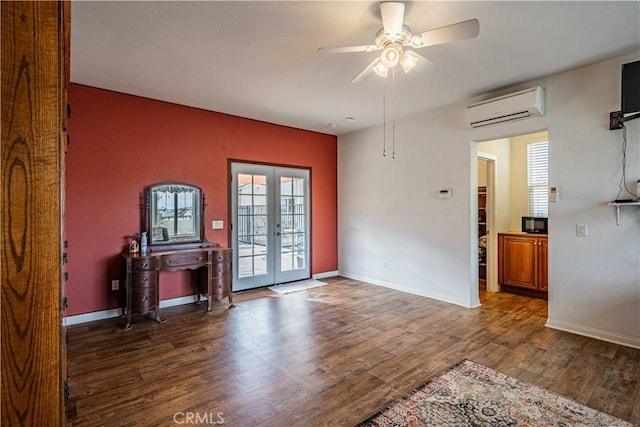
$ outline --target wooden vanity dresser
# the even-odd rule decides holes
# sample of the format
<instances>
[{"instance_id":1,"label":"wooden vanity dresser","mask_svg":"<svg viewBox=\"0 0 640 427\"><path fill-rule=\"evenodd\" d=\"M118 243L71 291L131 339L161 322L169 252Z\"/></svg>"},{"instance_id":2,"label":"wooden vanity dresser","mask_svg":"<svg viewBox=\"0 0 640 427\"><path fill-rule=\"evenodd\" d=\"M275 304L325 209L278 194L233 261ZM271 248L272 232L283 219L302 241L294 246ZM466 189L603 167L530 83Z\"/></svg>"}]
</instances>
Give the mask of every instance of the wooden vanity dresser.
<instances>
[{"instance_id":1,"label":"wooden vanity dresser","mask_svg":"<svg viewBox=\"0 0 640 427\"><path fill-rule=\"evenodd\" d=\"M200 301L200 295L206 295L207 303L206 311L211 312L213 299L220 301L228 296L230 307L233 307L233 297L231 289L232 259L232 249L214 246L191 249L184 249L149 252L145 255L124 253L125 273L125 287L126 293L124 310L126 315L126 322L125 329L130 329L132 315L144 315L153 313L156 321L162 322L159 311L159 295L160 273L166 271L193 270L192 274L196 296L196 302Z\"/></svg>"}]
</instances>

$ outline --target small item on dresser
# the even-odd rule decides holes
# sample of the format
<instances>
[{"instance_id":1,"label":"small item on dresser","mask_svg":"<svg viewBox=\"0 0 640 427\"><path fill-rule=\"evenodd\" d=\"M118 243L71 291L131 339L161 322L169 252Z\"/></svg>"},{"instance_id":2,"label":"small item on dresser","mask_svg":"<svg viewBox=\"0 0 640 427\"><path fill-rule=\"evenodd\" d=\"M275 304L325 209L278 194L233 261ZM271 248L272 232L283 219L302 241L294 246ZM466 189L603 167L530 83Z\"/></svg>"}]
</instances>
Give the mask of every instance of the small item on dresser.
<instances>
[{"instance_id":1,"label":"small item on dresser","mask_svg":"<svg viewBox=\"0 0 640 427\"><path fill-rule=\"evenodd\" d=\"M141 234L140 251L142 255L146 255L148 252L148 245L147 234L146 232L142 232Z\"/></svg>"},{"instance_id":2,"label":"small item on dresser","mask_svg":"<svg viewBox=\"0 0 640 427\"><path fill-rule=\"evenodd\" d=\"M134 236L131 236L131 240L129 248L129 253L133 254L137 254L139 251L139 246L136 235L132 235Z\"/></svg>"}]
</instances>

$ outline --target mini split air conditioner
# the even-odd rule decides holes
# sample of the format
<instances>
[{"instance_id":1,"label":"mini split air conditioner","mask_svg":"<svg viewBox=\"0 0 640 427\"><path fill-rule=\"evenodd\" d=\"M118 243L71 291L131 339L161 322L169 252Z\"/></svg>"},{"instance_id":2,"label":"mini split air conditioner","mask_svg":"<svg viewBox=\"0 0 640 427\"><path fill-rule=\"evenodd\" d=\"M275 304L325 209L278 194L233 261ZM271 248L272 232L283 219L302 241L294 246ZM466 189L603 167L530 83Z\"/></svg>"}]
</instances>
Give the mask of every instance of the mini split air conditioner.
<instances>
[{"instance_id":1,"label":"mini split air conditioner","mask_svg":"<svg viewBox=\"0 0 640 427\"><path fill-rule=\"evenodd\" d=\"M466 117L468 125L475 128L522 119L530 117L541 116L545 114L544 89L540 87L535 87L499 97L472 104L466 108Z\"/></svg>"}]
</instances>

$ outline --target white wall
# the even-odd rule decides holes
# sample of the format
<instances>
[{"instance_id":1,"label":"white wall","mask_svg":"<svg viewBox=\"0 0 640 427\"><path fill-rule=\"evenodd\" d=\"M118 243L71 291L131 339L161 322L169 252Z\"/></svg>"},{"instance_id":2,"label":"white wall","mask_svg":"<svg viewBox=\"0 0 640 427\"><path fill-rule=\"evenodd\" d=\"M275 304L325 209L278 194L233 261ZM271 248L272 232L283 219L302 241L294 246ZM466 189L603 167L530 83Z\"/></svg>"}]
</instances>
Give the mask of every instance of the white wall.
<instances>
[{"instance_id":1,"label":"white wall","mask_svg":"<svg viewBox=\"0 0 640 427\"><path fill-rule=\"evenodd\" d=\"M370 129L338 138L339 272L346 276L471 307L478 304L477 289L476 224L471 213L476 207L477 158L475 141L503 138L548 129L550 144L550 184L559 187L560 200L550 205L549 234L549 326L640 348L640 207L622 208L620 226L616 226L614 208L605 205L616 196L621 170L621 130L608 131L608 112L619 109L620 65L640 58L638 53L526 83L494 95L536 85L546 88L547 112L546 116L471 131L464 124L464 106L479 99L463 100L457 104L398 122L396 126L396 160L381 157L382 128ZM627 179L632 188L640 173L640 123L639 119L627 123ZM453 188L453 199L439 200L435 193L442 188ZM576 237L575 228L577 223L589 225L589 237Z\"/></svg>"},{"instance_id":2,"label":"white wall","mask_svg":"<svg viewBox=\"0 0 640 427\"><path fill-rule=\"evenodd\" d=\"M473 170L470 170L471 156L467 129L455 126L455 119L444 111L396 124L396 159L382 156L382 128L377 128L347 135L338 139L338 234L339 272L343 275L467 306L477 305L477 291L473 302L469 287L472 275L470 267L473 259L477 275L477 250L472 259L469 249L472 238L470 228L471 195L470 190L471 175L477 181L477 160L474 155ZM453 188L453 198L445 200L437 199L437 191L446 188ZM475 238L473 245L477 245L477 224L474 224ZM451 140L464 142L451 144Z\"/></svg>"},{"instance_id":3,"label":"white wall","mask_svg":"<svg viewBox=\"0 0 640 427\"><path fill-rule=\"evenodd\" d=\"M511 231L510 218L511 192L512 179L511 164L511 145L509 137L496 140L486 141L478 144L476 149L480 152L491 154L495 156L496 173L494 193L495 197L494 228L496 233Z\"/></svg>"},{"instance_id":4,"label":"white wall","mask_svg":"<svg viewBox=\"0 0 640 427\"><path fill-rule=\"evenodd\" d=\"M486 187L487 185L487 160L478 158L478 163L478 183L477 181L479 187Z\"/></svg>"}]
</instances>

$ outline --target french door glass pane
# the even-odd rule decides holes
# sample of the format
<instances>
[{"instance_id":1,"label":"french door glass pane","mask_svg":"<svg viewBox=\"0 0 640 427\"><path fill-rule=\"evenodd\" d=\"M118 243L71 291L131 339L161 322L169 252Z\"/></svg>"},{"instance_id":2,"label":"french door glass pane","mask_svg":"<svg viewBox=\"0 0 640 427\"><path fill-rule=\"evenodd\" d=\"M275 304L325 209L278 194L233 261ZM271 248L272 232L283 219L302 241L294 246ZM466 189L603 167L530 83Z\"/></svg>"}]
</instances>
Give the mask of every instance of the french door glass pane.
<instances>
[{"instance_id":1,"label":"french door glass pane","mask_svg":"<svg viewBox=\"0 0 640 427\"><path fill-rule=\"evenodd\" d=\"M295 196L304 196L304 179L300 178L293 178L292 180L293 194Z\"/></svg>"},{"instance_id":2,"label":"french door glass pane","mask_svg":"<svg viewBox=\"0 0 640 427\"><path fill-rule=\"evenodd\" d=\"M280 244L281 248L280 252L281 262L280 271L287 271L305 268L304 249L305 216L304 183L304 178L280 177L280 217L281 237Z\"/></svg>"},{"instance_id":3,"label":"french door glass pane","mask_svg":"<svg viewBox=\"0 0 640 427\"><path fill-rule=\"evenodd\" d=\"M267 273L267 254L268 250L267 227L267 202L266 175L238 174L237 184L238 212L237 224L238 242L238 278L245 278Z\"/></svg>"},{"instance_id":4,"label":"french door glass pane","mask_svg":"<svg viewBox=\"0 0 640 427\"><path fill-rule=\"evenodd\" d=\"M267 177L262 175L254 175L253 178L253 193L255 194L259 194L266 195L267 193L266 189L267 181Z\"/></svg>"}]
</instances>

